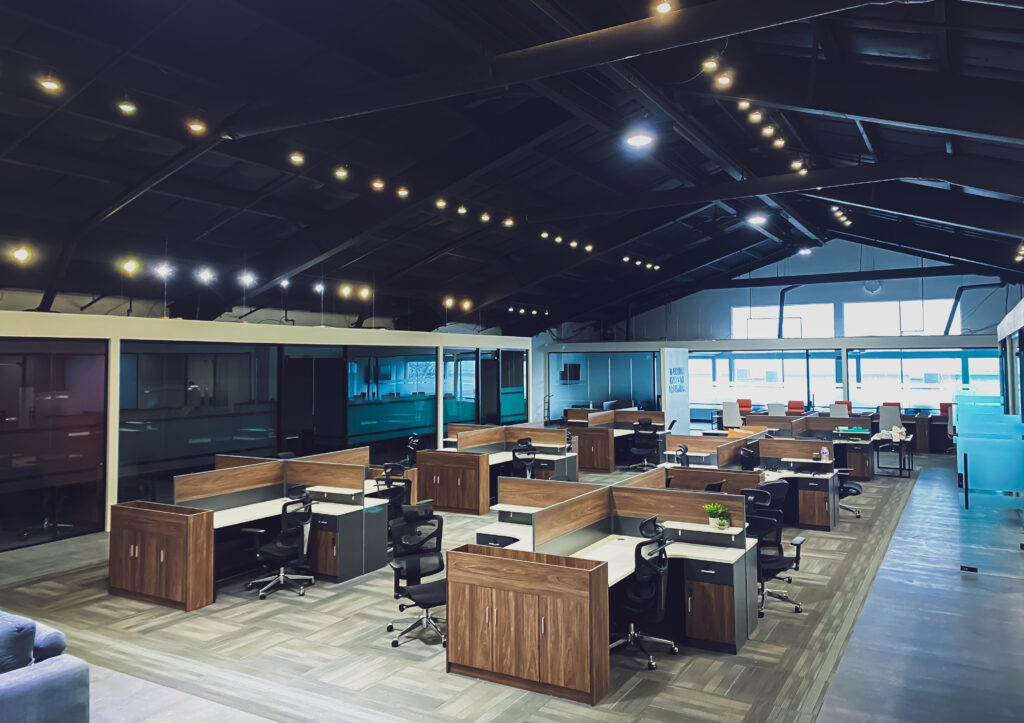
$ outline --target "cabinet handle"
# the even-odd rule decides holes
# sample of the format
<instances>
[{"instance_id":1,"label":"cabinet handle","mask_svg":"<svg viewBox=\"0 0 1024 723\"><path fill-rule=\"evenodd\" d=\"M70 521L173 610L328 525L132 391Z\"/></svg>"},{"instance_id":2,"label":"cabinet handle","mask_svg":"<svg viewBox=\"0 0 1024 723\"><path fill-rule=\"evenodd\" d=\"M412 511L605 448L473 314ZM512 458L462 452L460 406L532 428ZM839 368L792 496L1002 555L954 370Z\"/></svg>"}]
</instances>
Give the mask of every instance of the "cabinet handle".
<instances>
[{"instance_id":1,"label":"cabinet handle","mask_svg":"<svg viewBox=\"0 0 1024 723\"><path fill-rule=\"evenodd\" d=\"M494 612L492 617L492 621L495 626L497 623L497 609L494 609Z\"/></svg>"},{"instance_id":2,"label":"cabinet handle","mask_svg":"<svg viewBox=\"0 0 1024 723\"><path fill-rule=\"evenodd\" d=\"M542 615L541 620L541 624L540 626L542 635L545 634L545 619Z\"/></svg>"},{"instance_id":3,"label":"cabinet handle","mask_svg":"<svg viewBox=\"0 0 1024 723\"><path fill-rule=\"evenodd\" d=\"M165 555L164 556L164 551L162 548L160 551L160 563L164 563Z\"/></svg>"},{"instance_id":4,"label":"cabinet handle","mask_svg":"<svg viewBox=\"0 0 1024 723\"><path fill-rule=\"evenodd\" d=\"M485 607L485 623L489 623L489 607Z\"/></svg>"},{"instance_id":5,"label":"cabinet handle","mask_svg":"<svg viewBox=\"0 0 1024 723\"><path fill-rule=\"evenodd\" d=\"M703 574L716 574L716 570L710 570L702 569L699 571Z\"/></svg>"},{"instance_id":6,"label":"cabinet handle","mask_svg":"<svg viewBox=\"0 0 1024 723\"><path fill-rule=\"evenodd\" d=\"M692 610L692 595L688 596L687 597L687 613L690 613Z\"/></svg>"},{"instance_id":7,"label":"cabinet handle","mask_svg":"<svg viewBox=\"0 0 1024 723\"><path fill-rule=\"evenodd\" d=\"M461 486L461 476L459 476L457 480L458 487L459 486Z\"/></svg>"},{"instance_id":8,"label":"cabinet handle","mask_svg":"<svg viewBox=\"0 0 1024 723\"><path fill-rule=\"evenodd\" d=\"M332 547L332 556L335 557L336 557L337 552L337 548L336 545Z\"/></svg>"}]
</instances>

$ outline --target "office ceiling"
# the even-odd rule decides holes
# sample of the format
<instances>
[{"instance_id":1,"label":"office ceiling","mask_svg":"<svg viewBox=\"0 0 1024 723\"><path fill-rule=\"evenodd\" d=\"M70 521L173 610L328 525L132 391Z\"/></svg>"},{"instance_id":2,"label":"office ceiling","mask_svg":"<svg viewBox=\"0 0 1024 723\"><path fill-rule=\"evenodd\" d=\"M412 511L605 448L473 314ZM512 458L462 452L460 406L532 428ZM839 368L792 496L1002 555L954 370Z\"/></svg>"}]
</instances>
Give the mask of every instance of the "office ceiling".
<instances>
[{"instance_id":1,"label":"office ceiling","mask_svg":"<svg viewBox=\"0 0 1024 723\"><path fill-rule=\"evenodd\" d=\"M0 0L0 288L43 289L43 311L58 292L161 297L165 282L150 272L163 261L174 270L165 285L173 316L213 318L244 300L239 274L252 273L246 305L320 311L322 296L325 311L393 316L399 328L425 329L463 320L530 335L563 320L613 322L836 239L901 251L1014 282L1024 279L1017 254L1024 228L1024 134L1019 101L1024 91L1024 2L898 2L711 0L662 16L645 0L346 0L91 0ZM640 126L657 140L639 152L622 141ZM617 25L584 41L552 42ZM22 245L32 252L24 265L9 258ZM132 277L118 267L127 258L140 262ZM215 277L204 286L193 275L202 266ZM718 71L702 72L702 60L718 58ZM731 72L729 87L715 87L722 71Z\"/></svg>"}]
</instances>

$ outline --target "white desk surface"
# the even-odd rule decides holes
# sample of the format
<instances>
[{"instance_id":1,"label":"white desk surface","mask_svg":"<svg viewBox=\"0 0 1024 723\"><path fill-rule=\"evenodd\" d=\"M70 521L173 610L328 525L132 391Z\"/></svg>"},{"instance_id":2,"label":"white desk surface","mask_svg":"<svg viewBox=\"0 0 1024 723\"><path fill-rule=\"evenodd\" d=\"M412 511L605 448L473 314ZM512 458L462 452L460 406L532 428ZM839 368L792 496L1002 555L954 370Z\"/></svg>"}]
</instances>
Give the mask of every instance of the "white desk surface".
<instances>
[{"instance_id":1,"label":"white desk surface","mask_svg":"<svg viewBox=\"0 0 1024 723\"><path fill-rule=\"evenodd\" d=\"M609 535L601 540L574 553L572 557L606 562L608 566L608 581L611 586L629 576L634 570L635 546L647 538L640 537ZM692 559L733 564L743 557L747 549L733 548L675 542L668 546L666 550L668 557L673 558ZM748 550L752 542L748 541Z\"/></svg>"},{"instance_id":2,"label":"white desk surface","mask_svg":"<svg viewBox=\"0 0 1024 723\"><path fill-rule=\"evenodd\" d=\"M667 529L673 529L713 533L714 534L736 535L742 533L742 528L730 526L723 530L711 527L706 523L693 523L672 521L671 520L660 523Z\"/></svg>"},{"instance_id":3,"label":"white desk surface","mask_svg":"<svg viewBox=\"0 0 1024 723\"><path fill-rule=\"evenodd\" d=\"M349 488L326 485L308 486L307 489L308 491L316 493L334 493L355 494L359 494L362 492L357 488Z\"/></svg>"},{"instance_id":4,"label":"white desk surface","mask_svg":"<svg viewBox=\"0 0 1024 723\"><path fill-rule=\"evenodd\" d=\"M631 435L633 434L633 431L628 429L613 429L613 437L619 437Z\"/></svg>"},{"instance_id":5,"label":"white desk surface","mask_svg":"<svg viewBox=\"0 0 1024 723\"><path fill-rule=\"evenodd\" d=\"M759 470L764 472L765 482L770 482L785 478L800 477L819 479L829 479L836 473L800 473L789 471L779 471Z\"/></svg>"},{"instance_id":6,"label":"white desk surface","mask_svg":"<svg viewBox=\"0 0 1024 723\"><path fill-rule=\"evenodd\" d=\"M834 460L830 459L826 460L818 460L807 458L781 458L781 461L785 462L802 463L825 464L833 464Z\"/></svg>"},{"instance_id":7,"label":"white desk surface","mask_svg":"<svg viewBox=\"0 0 1024 723\"><path fill-rule=\"evenodd\" d=\"M529 551L533 551L533 529L531 525L501 522L494 522L477 529L477 533L488 534L515 538L519 541L510 545L506 549L512 549Z\"/></svg>"},{"instance_id":8,"label":"white desk surface","mask_svg":"<svg viewBox=\"0 0 1024 723\"><path fill-rule=\"evenodd\" d=\"M526 514L530 514L545 508L500 503L489 506L492 511L499 511L513 512Z\"/></svg>"},{"instance_id":9,"label":"white desk surface","mask_svg":"<svg viewBox=\"0 0 1024 723\"><path fill-rule=\"evenodd\" d=\"M711 456L711 453L691 452L689 451L686 453L688 457L697 457L706 458ZM677 456L679 454L678 450L666 450L664 454L669 455Z\"/></svg>"},{"instance_id":10,"label":"white desk surface","mask_svg":"<svg viewBox=\"0 0 1024 723\"><path fill-rule=\"evenodd\" d=\"M512 462L512 451L505 451L503 452L496 452L489 455L489 465L493 465ZM535 457L536 460L558 460L571 458L576 456L576 452L570 452L565 454L546 454L538 453Z\"/></svg>"},{"instance_id":11,"label":"white desk surface","mask_svg":"<svg viewBox=\"0 0 1024 723\"><path fill-rule=\"evenodd\" d=\"M214 528L216 529L281 515L281 506L291 498L280 498L275 500L270 500L222 510L214 511ZM341 515L363 510L363 505L353 505L325 502L314 502L312 508L313 513L332 515ZM381 500L369 506L374 506L387 503Z\"/></svg>"}]
</instances>

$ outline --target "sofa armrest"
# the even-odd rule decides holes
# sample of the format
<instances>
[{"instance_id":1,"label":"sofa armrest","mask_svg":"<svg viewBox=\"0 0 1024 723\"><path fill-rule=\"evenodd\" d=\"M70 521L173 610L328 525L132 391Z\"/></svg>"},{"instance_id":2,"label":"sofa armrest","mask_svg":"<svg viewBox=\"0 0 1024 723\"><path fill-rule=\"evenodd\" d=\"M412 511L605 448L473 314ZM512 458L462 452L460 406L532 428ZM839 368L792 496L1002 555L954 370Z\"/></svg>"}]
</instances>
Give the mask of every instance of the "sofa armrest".
<instances>
[{"instance_id":1,"label":"sofa armrest","mask_svg":"<svg viewBox=\"0 0 1024 723\"><path fill-rule=\"evenodd\" d=\"M63 633L49 626L37 621L35 635L33 653L34 662L38 663L61 654L66 650L66 638Z\"/></svg>"},{"instance_id":2,"label":"sofa armrest","mask_svg":"<svg viewBox=\"0 0 1024 723\"><path fill-rule=\"evenodd\" d=\"M64 723L89 723L89 667L84 661L69 655L59 655L42 662L26 666L0 675L0 721L20 721L24 723L45 723L51 721L60 721Z\"/></svg>"}]
</instances>

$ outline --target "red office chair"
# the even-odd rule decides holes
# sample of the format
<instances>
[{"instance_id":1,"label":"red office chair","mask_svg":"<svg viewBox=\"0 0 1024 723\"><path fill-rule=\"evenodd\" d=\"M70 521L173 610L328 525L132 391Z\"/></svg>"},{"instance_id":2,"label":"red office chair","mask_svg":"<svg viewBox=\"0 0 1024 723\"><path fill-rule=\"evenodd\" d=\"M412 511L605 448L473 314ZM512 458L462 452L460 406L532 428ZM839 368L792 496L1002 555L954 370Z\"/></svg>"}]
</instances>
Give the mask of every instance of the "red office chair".
<instances>
[{"instance_id":1,"label":"red office chair","mask_svg":"<svg viewBox=\"0 0 1024 723\"><path fill-rule=\"evenodd\" d=\"M804 401L796 401L790 400L787 405L787 415L803 414L805 410Z\"/></svg>"},{"instance_id":2,"label":"red office chair","mask_svg":"<svg viewBox=\"0 0 1024 723\"><path fill-rule=\"evenodd\" d=\"M954 403L944 402L940 404L940 416L948 416Z\"/></svg>"},{"instance_id":3,"label":"red office chair","mask_svg":"<svg viewBox=\"0 0 1024 723\"><path fill-rule=\"evenodd\" d=\"M751 413L752 409L752 399L736 399L739 409L740 415L747 415Z\"/></svg>"},{"instance_id":4,"label":"red office chair","mask_svg":"<svg viewBox=\"0 0 1024 723\"><path fill-rule=\"evenodd\" d=\"M847 400L836 400L835 404L840 404L846 406L849 414L852 415L852 405L851 401Z\"/></svg>"}]
</instances>

